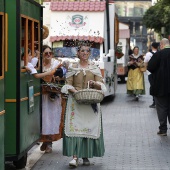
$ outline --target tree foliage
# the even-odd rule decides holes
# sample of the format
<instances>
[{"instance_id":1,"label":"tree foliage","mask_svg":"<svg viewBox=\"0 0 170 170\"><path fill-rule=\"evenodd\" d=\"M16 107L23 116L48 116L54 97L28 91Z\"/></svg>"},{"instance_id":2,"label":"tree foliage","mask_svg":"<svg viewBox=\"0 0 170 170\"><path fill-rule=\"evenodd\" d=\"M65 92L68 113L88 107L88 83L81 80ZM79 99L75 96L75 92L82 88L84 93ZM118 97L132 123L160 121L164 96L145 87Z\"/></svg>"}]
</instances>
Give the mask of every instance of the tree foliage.
<instances>
[{"instance_id":1,"label":"tree foliage","mask_svg":"<svg viewBox=\"0 0 170 170\"><path fill-rule=\"evenodd\" d=\"M43 3L43 0L33 0L41 4Z\"/></svg>"},{"instance_id":2,"label":"tree foliage","mask_svg":"<svg viewBox=\"0 0 170 170\"><path fill-rule=\"evenodd\" d=\"M170 0L159 0L156 4L148 9L143 17L143 21L147 28L150 28L155 30L156 32L161 33L161 27L165 27L166 29L166 34L170 34Z\"/></svg>"}]
</instances>

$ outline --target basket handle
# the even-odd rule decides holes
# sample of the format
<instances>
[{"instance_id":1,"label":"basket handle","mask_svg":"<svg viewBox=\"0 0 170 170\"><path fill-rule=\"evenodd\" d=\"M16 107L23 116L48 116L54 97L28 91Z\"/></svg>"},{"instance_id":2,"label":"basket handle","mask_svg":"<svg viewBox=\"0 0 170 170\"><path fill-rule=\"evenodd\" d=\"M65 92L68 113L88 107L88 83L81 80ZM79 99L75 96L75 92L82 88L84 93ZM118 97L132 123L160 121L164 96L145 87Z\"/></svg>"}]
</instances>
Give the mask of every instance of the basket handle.
<instances>
[{"instance_id":1,"label":"basket handle","mask_svg":"<svg viewBox=\"0 0 170 170\"><path fill-rule=\"evenodd\" d=\"M90 80L89 82L88 80L87 85L87 89L89 89Z\"/></svg>"},{"instance_id":2,"label":"basket handle","mask_svg":"<svg viewBox=\"0 0 170 170\"><path fill-rule=\"evenodd\" d=\"M90 81L88 81L87 84L87 89L90 89Z\"/></svg>"}]
</instances>

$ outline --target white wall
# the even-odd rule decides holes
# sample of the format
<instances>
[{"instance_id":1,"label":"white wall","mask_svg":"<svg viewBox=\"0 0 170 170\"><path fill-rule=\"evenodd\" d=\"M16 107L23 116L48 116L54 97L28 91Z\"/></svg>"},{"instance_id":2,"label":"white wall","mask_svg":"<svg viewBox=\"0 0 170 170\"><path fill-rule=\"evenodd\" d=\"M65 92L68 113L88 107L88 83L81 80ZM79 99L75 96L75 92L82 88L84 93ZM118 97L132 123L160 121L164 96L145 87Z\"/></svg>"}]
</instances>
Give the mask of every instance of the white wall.
<instances>
[{"instance_id":1,"label":"white wall","mask_svg":"<svg viewBox=\"0 0 170 170\"><path fill-rule=\"evenodd\" d=\"M51 13L50 6L50 2L44 2L43 5L44 6L43 11L43 25L47 26L49 29L50 31L50 23ZM51 42L50 44L49 39L50 36L48 36L44 41L43 39L43 44L45 44L51 46Z\"/></svg>"},{"instance_id":2,"label":"white wall","mask_svg":"<svg viewBox=\"0 0 170 170\"><path fill-rule=\"evenodd\" d=\"M50 32L50 36L69 36L73 35L76 36L80 35L81 36L85 35L86 36L98 36L102 37L104 36L103 34L104 16L104 12L82 12L76 11L78 12L62 11L52 11L51 13ZM72 22L75 15L81 15L83 18L83 24L77 24L77 25Z\"/></svg>"},{"instance_id":3,"label":"white wall","mask_svg":"<svg viewBox=\"0 0 170 170\"><path fill-rule=\"evenodd\" d=\"M119 23L119 30L128 29L129 29L129 25L123 23Z\"/></svg>"}]
</instances>

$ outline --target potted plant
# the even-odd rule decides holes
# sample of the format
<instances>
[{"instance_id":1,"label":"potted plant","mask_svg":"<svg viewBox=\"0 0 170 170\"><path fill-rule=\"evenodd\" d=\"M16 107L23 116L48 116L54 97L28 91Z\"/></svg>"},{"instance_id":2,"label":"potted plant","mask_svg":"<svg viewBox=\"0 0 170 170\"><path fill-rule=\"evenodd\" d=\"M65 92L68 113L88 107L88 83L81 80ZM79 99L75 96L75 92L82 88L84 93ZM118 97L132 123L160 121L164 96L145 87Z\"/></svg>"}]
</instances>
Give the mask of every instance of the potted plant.
<instances>
[{"instance_id":1,"label":"potted plant","mask_svg":"<svg viewBox=\"0 0 170 170\"><path fill-rule=\"evenodd\" d=\"M124 55L122 52L122 51L121 47L117 47L115 52L115 56L119 59Z\"/></svg>"}]
</instances>

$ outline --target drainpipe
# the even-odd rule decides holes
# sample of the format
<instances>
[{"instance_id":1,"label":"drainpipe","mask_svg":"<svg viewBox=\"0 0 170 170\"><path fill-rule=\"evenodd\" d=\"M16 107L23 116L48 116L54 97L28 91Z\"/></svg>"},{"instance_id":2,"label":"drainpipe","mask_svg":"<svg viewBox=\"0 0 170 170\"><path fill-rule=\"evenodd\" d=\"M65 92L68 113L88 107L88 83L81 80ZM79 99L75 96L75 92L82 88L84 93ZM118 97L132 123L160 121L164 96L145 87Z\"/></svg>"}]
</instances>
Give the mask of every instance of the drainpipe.
<instances>
[{"instance_id":1,"label":"drainpipe","mask_svg":"<svg viewBox=\"0 0 170 170\"><path fill-rule=\"evenodd\" d=\"M109 0L106 0L106 14L107 28L107 38L108 50L109 52L110 46L110 24L109 11ZM114 21L113 20L113 22L114 22Z\"/></svg>"}]
</instances>

